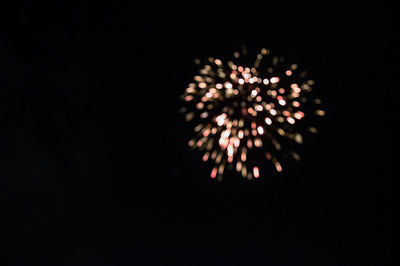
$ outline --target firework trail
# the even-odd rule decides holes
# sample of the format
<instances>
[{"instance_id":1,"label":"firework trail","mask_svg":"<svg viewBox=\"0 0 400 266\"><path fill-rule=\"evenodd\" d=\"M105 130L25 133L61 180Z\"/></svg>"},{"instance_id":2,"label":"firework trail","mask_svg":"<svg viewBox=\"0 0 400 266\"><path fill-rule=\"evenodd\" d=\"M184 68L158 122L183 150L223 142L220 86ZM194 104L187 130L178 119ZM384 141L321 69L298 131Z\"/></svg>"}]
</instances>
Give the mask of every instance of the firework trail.
<instances>
[{"instance_id":1,"label":"firework trail","mask_svg":"<svg viewBox=\"0 0 400 266\"><path fill-rule=\"evenodd\" d=\"M235 168L245 179L260 178L262 162L267 159L272 162L278 172L282 171L281 161L289 157L298 161L301 157L294 151L285 147L303 143L303 134L297 133L298 129L305 129L314 134L318 130L312 126L306 126L304 119L315 115L323 116L326 112L316 107L320 104L321 100L310 95L314 81L307 78L307 72L299 70L297 64L287 64L283 57L272 57L269 50L264 48L257 54L254 61L250 64L246 49L244 47L242 53L234 52L234 60L223 63L220 59L209 58L203 65L198 58L194 62L200 66L199 74L194 77L194 82L190 84L181 97L185 102L185 106L180 111L185 114L185 120L194 128L195 136L187 143L194 149L199 149L203 154L202 161L211 161L213 165L210 176L221 180L226 168ZM306 112L306 105L311 106L311 111Z\"/></svg>"}]
</instances>

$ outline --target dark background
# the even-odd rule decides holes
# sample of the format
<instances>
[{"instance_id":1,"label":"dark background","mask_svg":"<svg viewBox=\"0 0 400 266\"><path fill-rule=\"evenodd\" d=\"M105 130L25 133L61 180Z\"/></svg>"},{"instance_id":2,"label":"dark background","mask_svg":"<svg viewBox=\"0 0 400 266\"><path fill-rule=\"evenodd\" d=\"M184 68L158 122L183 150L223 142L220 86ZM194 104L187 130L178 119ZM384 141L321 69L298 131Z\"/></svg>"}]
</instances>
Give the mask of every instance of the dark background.
<instances>
[{"instance_id":1,"label":"dark background","mask_svg":"<svg viewBox=\"0 0 400 266\"><path fill-rule=\"evenodd\" d=\"M27 2L1 9L0 48L0 113L1 121L0 144L0 191L3 223L1 237L6 247L1 252L2 265L133 265L141 263L158 263L294 265L392 265L392 200L395 126L398 121L397 111L399 67L398 30L395 26L395 6L373 5L354 6L324 3L319 6L244 2L217 6L213 3L171 4L161 6L153 2L139 8L137 4L119 1L37 4ZM242 43L255 50L264 47L297 63L316 80L315 93L321 97L327 114L318 125L320 134L306 139L300 151L304 161L287 165L282 174L270 173L250 182L235 174L227 174L221 183L209 179L210 166L201 163L201 155L186 146L192 134L177 111L181 105L179 98L196 71L193 59L212 56L228 61Z\"/></svg>"}]
</instances>

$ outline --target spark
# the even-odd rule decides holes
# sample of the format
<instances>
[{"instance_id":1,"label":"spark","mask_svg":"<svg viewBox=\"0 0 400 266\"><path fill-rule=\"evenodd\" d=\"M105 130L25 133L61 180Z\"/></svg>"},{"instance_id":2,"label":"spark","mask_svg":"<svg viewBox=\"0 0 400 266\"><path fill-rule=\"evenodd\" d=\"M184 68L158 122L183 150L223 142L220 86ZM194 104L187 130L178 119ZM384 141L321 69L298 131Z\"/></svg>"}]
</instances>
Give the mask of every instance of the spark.
<instances>
[{"instance_id":1,"label":"spark","mask_svg":"<svg viewBox=\"0 0 400 266\"><path fill-rule=\"evenodd\" d=\"M280 172L282 171L282 168L279 162L275 162L275 166L277 171Z\"/></svg>"},{"instance_id":2,"label":"spark","mask_svg":"<svg viewBox=\"0 0 400 266\"><path fill-rule=\"evenodd\" d=\"M259 168L255 166L253 169L253 174L255 178L258 178L259 176Z\"/></svg>"},{"instance_id":3,"label":"spark","mask_svg":"<svg viewBox=\"0 0 400 266\"><path fill-rule=\"evenodd\" d=\"M215 178L217 173L217 169L218 168L214 167L211 172L211 176L210 174L211 178Z\"/></svg>"},{"instance_id":4,"label":"spark","mask_svg":"<svg viewBox=\"0 0 400 266\"><path fill-rule=\"evenodd\" d=\"M278 83L279 81L279 77L272 77L270 80L271 83Z\"/></svg>"},{"instance_id":5,"label":"spark","mask_svg":"<svg viewBox=\"0 0 400 266\"><path fill-rule=\"evenodd\" d=\"M260 125L257 129L257 130L260 135L264 134L264 130Z\"/></svg>"}]
</instances>

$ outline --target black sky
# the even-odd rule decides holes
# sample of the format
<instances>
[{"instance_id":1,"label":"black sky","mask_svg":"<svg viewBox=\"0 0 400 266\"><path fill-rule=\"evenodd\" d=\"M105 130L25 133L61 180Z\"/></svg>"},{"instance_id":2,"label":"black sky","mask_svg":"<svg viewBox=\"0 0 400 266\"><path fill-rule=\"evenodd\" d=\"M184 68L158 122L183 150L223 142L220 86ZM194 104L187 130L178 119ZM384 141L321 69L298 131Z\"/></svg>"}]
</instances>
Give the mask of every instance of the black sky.
<instances>
[{"instance_id":1,"label":"black sky","mask_svg":"<svg viewBox=\"0 0 400 266\"><path fill-rule=\"evenodd\" d=\"M7 247L1 257L5 265L134 265L141 263L275 265L392 265L392 222L395 139L398 68L398 30L395 26L395 6L367 5L354 7L329 4L314 6L264 3L261 7L246 1L243 5L218 6L201 3L184 6L149 4L145 7L121 1L89 3L82 1L78 3L39 4L27 3L1 9L0 50L1 163L0 168L2 217L4 222L2 237ZM186 147L192 133L177 110L181 104L179 97L195 73L194 58L218 57L226 61L242 43L254 49L266 47L297 62L316 80L315 93L321 97L327 114L319 125L320 133L306 140L300 150L304 160L299 164L292 164L281 174L273 173L250 183L231 173L220 183L209 179L210 168L202 163L200 154Z\"/></svg>"}]
</instances>

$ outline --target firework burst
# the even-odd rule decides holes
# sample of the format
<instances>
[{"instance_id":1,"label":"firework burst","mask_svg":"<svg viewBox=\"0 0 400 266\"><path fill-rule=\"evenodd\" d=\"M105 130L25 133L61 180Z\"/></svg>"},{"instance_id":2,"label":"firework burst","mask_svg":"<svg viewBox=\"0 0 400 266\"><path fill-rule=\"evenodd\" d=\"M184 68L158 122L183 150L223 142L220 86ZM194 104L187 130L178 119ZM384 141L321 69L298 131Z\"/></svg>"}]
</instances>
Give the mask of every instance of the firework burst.
<instances>
[{"instance_id":1,"label":"firework burst","mask_svg":"<svg viewBox=\"0 0 400 266\"><path fill-rule=\"evenodd\" d=\"M194 82L190 84L181 97L186 103L180 112L185 113L185 120L193 126L196 135L187 143L194 149L198 149L203 152L202 161L211 161L213 165L210 176L221 181L225 168L236 169L244 178L251 179L260 177L264 159L271 161L277 172L283 171L281 161L290 157L298 161L301 157L294 151L287 148L303 142L303 135L297 132L301 129L306 129L313 134L317 132L315 127L307 125L304 120L315 115L323 116L325 112L317 107L322 101L309 95L315 82L307 77L307 72L299 70L297 64L289 64L285 62L284 58L271 56L269 50L264 48L257 54L253 63L248 64L249 58L245 49L240 53L235 51L233 60L225 63L218 59L210 58L203 64L196 58L195 63L200 66L199 74L194 77ZM305 108L306 104L311 107Z\"/></svg>"}]
</instances>

